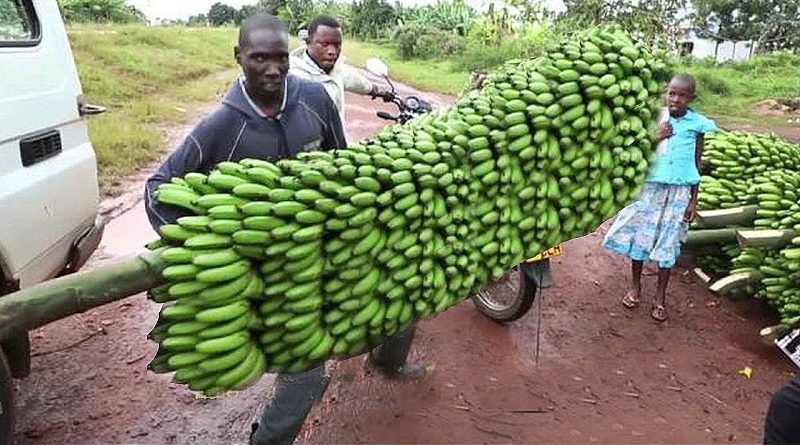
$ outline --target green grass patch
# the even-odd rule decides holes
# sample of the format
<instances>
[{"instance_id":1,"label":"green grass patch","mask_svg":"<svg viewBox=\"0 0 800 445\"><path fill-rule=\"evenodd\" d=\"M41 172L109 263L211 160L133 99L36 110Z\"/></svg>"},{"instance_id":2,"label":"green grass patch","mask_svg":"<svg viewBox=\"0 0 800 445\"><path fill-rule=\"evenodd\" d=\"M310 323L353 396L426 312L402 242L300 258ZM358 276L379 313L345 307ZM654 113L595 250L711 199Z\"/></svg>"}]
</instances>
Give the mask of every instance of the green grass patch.
<instances>
[{"instance_id":1,"label":"green grass patch","mask_svg":"<svg viewBox=\"0 0 800 445\"><path fill-rule=\"evenodd\" d=\"M85 95L90 101L108 107L106 114L89 119L90 136L97 154L100 186L104 193L113 194L116 186L125 177L154 162L168 149L161 127L165 125L194 121L198 117L193 113L199 105L212 101L224 92L236 74L232 49L238 32L233 28L149 27L139 25L121 26L96 26L80 25L69 28L68 33Z\"/></svg>"},{"instance_id":2,"label":"green grass patch","mask_svg":"<svg viewBox=\"0 0 800 445\"><path fill-rule=\"evenodd\" d=\"M390 44L382 44L346 39L343 51L348 63L356 66L363 67L369 58L378 58L388 65L390 78L422 90L451 95L458 95L464 88L469 80L470 72L456 68L452 60L447 59L425 60L403 60L394 46Z\"/></svg>"},{"instance_id":3,"label":"green grass patch","mask_svg":"<svg viewBox=\"0 0 800 445\"><path fill-rule=\"evenodd\" d=\"M755 114L753 108L757 103L769 99L789 99L800 95L800 55L782 54L775 54L758 56L746 62L717 65L709 61L686 62L678 64L677 69L692 74L698 82L698 96L697 107L707 114L712 115L724 121L735 123L773 123L779 121Z\"/></svg>"}]
</instances>

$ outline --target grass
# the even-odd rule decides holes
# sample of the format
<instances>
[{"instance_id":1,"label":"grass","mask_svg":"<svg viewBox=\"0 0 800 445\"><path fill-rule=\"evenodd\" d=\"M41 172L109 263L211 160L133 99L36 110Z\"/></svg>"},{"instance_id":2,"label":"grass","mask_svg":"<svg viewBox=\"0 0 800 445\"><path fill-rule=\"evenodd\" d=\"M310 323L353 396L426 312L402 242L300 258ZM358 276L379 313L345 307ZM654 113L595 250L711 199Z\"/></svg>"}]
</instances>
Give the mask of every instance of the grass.
<instances>
[{"instance_id":1,"label":"grass","mask_svg":"<svg viewBox=\"0 0 800 445\"><path fill-rule=\"evenodd\" d=\"M369 58L378 58L388 65L390 78L422 90L451 95L457 95L463 90L469 79L470 73L466 71L456 69L452 60L404 60L400 58L395 48L390 45L350 40L345 40L343 51L348 62L353 65L363 67Z\"/></svg>"},{"instance_id":2,"label":"grass","mask_svg":"<svg viewBox=\"0 0 800 445\"><path fill-rule=\"evenodd\" d=\"M89 120L90 137L97 152L100 187L105 194L114 194L117 187L126 176L156 161L168 148L161 129L164 125L194 121L198 117L193 113L199 105L211 101L225 90L235 75L232 49L237 31L232 28L199 28L124 26L73 26L68 33L85 95L89 101L108 107L108 112Z\"/></svg>"},{"instance_id":3,"label":"grass","mask_svg":"<svg viewBox=\"0 0 800 445\"><path fill-rule=\"evenodd\" d=\"M678 69L692 74L698 82L698 97L697 107L707 114L713 115L725 122L736 123L785 124L785 120L765 118L754 113L753 108L757 103L769 99L789 99L800 95L800 71L796 68L800 62L800 56L787 54L761 55L749 61L739 63L718 65L708 61L698 61L678 64Z\"/></svg>"}]
</instances>

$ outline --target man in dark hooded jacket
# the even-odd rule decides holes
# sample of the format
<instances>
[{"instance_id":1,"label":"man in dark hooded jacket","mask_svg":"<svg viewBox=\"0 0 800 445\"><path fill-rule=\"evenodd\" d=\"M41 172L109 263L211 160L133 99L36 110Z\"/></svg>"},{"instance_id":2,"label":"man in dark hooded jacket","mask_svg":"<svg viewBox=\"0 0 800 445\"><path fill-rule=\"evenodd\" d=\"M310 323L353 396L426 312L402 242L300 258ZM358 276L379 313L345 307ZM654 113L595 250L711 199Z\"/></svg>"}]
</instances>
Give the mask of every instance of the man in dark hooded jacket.
<instances>
[{"instance_id":1,"label":"man in dark hooded jacket","mask_svg":"<svg viewBox=\"0 0 800 445\"><path fill-rule=\"evenodd\" d=\"M243 23L235 53L236 59L244 74L231 87L223 99L222 106L200 122L146 183L146 209L152 225L157 228L182 216L180 211L158 204L152 197L156 188L174 177L181 177L190 172L208 173L221 161L236 161L246 158L256 158L274 161L304 151L337 149L346 147L343 129L336 107L322 86L287 74L289 69L288 36L282 23L272 16L259 13Z\"/></svg>"},{"instance_id":2,"label":"man in dark hooded jacket","mask_svg":"<svg viewBox=\"0 0 800 445\"><path fill-rule=\"evenodd\" d=\"M284 25L272 15L259 13L244 21L240 30L238 45L233 52L244 73L229 89L220 108L199 123L145 184L146 211L151 224L157 230L162 225L172 223L185 213L170 207L161 205L152 197L159 185L190 172L210 172L220 161L237 161L248 157L274 161L295 155L302 151L329 150L347 147L337 108L321 84L288 75L289 65L288 34ZM307 372L277 375L275 393L265 408L260 422L253 425L249 443L256 445L293 442L313 404L324 394L329 382L324 365ZM414 330L407 330L396 335L370 353L370 360L376 370L391 378L416 378L424 375L424 368L406 362Z\"/></svg>"}]
</instances>

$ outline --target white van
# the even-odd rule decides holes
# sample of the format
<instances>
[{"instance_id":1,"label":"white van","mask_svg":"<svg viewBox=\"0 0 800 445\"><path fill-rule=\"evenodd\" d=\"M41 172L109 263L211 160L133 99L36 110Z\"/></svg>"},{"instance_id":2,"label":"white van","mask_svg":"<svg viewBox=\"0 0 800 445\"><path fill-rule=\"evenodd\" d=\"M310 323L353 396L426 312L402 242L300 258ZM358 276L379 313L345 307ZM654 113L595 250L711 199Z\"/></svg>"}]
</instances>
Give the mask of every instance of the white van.
<instances>
[{"instance_id":1,"label":"white van","mask_svg":"<svg viewBox=\"0 0 800 445\"><path fill-rule=\"evenodd\" d=\"M85 103L63 21L56 0L0 0L0 296L79 269L99 244L103 231L103 223L97 215L98 193L96 157L88 136L85 116L102 112L102 108ZM11 418L11 378L21 378L30 372L29 335L23 333L15 338L0 338L0 445L9 441Z\"/></svg>"}]
</instances>

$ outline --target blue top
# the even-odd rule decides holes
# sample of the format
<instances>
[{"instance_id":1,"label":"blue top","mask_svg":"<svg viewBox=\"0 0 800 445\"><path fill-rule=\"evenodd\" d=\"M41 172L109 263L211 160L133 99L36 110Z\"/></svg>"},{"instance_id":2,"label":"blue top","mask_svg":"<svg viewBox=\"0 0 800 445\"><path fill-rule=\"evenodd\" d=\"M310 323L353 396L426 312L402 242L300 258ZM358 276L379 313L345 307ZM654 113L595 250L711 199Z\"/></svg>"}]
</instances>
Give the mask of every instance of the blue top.
<instances>
[{"instance_id":1,"label":"blue top","mask_svg":"<svg viewBox=\"0 0 800 445\"><path fill-rule=\"evenodd\" d=\"M662 143L657 150L654 163L647 181L677 185L694 185L700 183L700 175L696 165L696 140L698 135L718 131L715 122L689 108L684 116L677 118L670 116L668 121L672 128L673 135Z\"/></svg>"},{"instance_id":2,"label":"blue top","mask_svg":"<svg viewBox=\"0 0 800 445\"><path fill-rule=\"evenodd\" d=\"M221 161L238 161L245 158L255 158L273 161L292 156L304 151L319 150L332 150L347 147L338 111L322 84L288 75L284 92L284 102L278 115L274 117L267 117L255 105L240 80L231 86L218 109L195 126L180 146L174 150L154 174L145 183L145 208L151 224L154 228L173 222L179 217L189 213L173 207L161 205L152 197L159 184L169 182L172 177L181 177L190 172L208 173Z\"/></svg>"}]
</instances>

